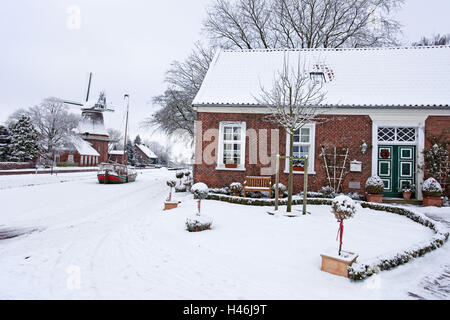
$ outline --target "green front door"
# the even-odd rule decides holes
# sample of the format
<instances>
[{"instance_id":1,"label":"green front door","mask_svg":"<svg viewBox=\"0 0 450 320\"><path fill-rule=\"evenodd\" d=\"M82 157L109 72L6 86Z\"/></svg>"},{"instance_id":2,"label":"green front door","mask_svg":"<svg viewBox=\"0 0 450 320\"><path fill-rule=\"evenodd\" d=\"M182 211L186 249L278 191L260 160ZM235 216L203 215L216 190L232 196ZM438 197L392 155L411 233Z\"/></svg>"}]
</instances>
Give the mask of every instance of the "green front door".
<instances>
[{"instance_id":1,"label":"green front door","mask_svg":"<svg viewBox=\"0 0 450 320\"><path fill-rule=\"evenodd\" d=\"M415 169L416 147L407 145L380 145L378 148L378 174L383 181L385 186L384 196L389 197L402 197L402 194L398 190L414 184L415 178Z\"/></svg>"}]
</instances>

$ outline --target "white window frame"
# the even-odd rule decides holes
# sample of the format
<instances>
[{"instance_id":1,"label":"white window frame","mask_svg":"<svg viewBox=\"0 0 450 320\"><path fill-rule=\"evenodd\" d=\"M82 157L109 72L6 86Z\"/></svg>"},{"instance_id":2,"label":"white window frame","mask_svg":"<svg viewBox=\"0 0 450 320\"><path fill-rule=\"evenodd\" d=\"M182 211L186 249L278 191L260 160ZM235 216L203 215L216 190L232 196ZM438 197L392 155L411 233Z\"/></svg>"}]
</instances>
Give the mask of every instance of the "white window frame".
<instances>
[{"instance_id":1,"label":"white window frame","mask_svg":"<svg viewBox=\"0 0 450 320\"><path fill-rule=\"evenodd\" d=\"M308 174L316 174L314 165L315 161L315 153L316 123L308 123L301 128L308 128L310 131L310 143L298 142L293 145L310 145L309 151L308 162ZM289 134L286 133L286 155L290 157L289 138ZM289 160L287 157L285 160L285 168L284 173L289 173ZM293 171L294 174L304 174L304 171Z\"/></svg>"},{"instance_id":2,"label":"white window frame","mask_svg":"<svg viewBox=\"0 0 450 320\"><path fill-rule=\"evenodd\" d=\"M223 121L219 123L219 128L218 149L216 163L216 170L224 170L241 171L245 171L245 166L246 144L246 122L241 122ZM237 168L226 168L223 162L224 148L224 128L227 126L231 126L235 127L239 126L241 129L241 140L238 142L241 146L241 152L240 163L237 164ZM233 142L236 143L236 141Z\"/></svg>"}]
</instances>

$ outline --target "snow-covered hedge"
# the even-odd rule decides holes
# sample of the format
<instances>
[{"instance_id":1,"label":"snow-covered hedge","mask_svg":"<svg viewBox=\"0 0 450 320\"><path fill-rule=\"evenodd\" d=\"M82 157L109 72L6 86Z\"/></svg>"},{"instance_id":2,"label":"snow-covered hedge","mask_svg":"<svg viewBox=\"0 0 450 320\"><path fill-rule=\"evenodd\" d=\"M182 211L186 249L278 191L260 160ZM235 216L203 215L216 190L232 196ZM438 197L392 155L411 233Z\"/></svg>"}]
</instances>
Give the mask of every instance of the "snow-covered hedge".
<instances>
[{"instance_id":1,"label":"snow-covered hedge","mask_svg":"<svg viewBox=\"0 0 450 320\"><path fill-rule=\"evenodd\" d=\"M226 187L222 188L211 188L209 189L209 193L219 194L230 195L231 195L231 191L230 191L229 187Z\"/></svg>"},{"instance_id":2,"label":"snow-covered hedge","mask_svg":"<svg viewBox=\"0 0 450 320\"><path fill-rule=\"evenodd\" d=\"M442 195L442 188L438 181L435 179L431 177L430 178L429 178L423 183L422 188L423 195L428 196L434 196L438 197Z\"/></svg>"},{"instance_id":3,"label":"snow-covered hedge","mask_svg":"<svg viewBox=\"0 0 450 320\"><path fill-rule=\"evenodd\" d=\"M438 223L433 221L421 213L408 208L408 209L385 204L381 204L365 202L361 202L361 206L369 209L384 211L397 214L402 215L433 230L435 234L430 241L426 241L406 249L401 252L384 256L380 256L370 261L359 261L348 267L349 273L349 278L353 280L362 280L382 270L388 270L405 263L414 258L422 256L426 253L441 247L448 239L449 233L445 227Z\"/></svg>"},{"instance_id":4,"label":"snow-covered hedge","mask_svg":"<svg viewBox=\"0 0 450 320\"><path fill-rule=\"evenodd\" d=\"M195 214L190 216L186 219L186 227L188 231L192 232L196 232L205 230L210 229L212 223L212 219L208 216L204 215Z\"/></svg>"},{"instance_id":5,"label":"snow-covered hedge","mask_svg":"<svg viewBox=\"0 0 450 320\"><path fill-rule=\"evenodd\" d=\"M332 198L336 196L335 189L330 186L324 186L317 192L321 195L326 198Z\"/></svg>"},{"instance_id":6,"label":"snow-covered hedge","mask_svg":"<svg viewBox=\"0 0 450 320\"><path fill-rule=\"evenodd\" d=\"M384 190L384 184L380 177L376 175L369 177L366 182L365 187L366 192L370 194L382 194Z\"/></svg>"},{"instance_id":7,"label":"snow-covered hedge","mask_svg":"<svg viewBox=\"0 0 450 320\"><path fill-rule=\"evenodd\" d=\"M199 183L195 183L191 188L191 192L194 194L194 198L197 199L206 199L209 193L209 190L206 184L201 182L197 182Z\"/></svg>"},{"instance_id":8,"label":"snow-covered hedge","mask_svg":"<svg viewBox=\"0 0 450 320\"><path fill-rule=\"evenodd\" d=\"M407 262L414 258L422 256L426 253L441 247L448 239L450 233L441 224L433 221L421 213L408 208L408 209L387 204L382 204L360 201L359 203L362 207L380 211L384 211L396 214L402 215L433 230L435 234L430 241L424 242L398 253L384 256L380 256L373 260L369 261L358 261L348 268L349 272L349 278L353 280L362 280L372 275L380 270L387 270ZM253 199L217 194L209 194L207 199L223 201L237 204L259 206L274 206L274 199ZM307 204L312 205L332 205L332 200L324 198L307 198ZM301 205L303 200L302 197L293 196L293 205ZM279 205L286 205L288 199L279 199Z\"/></svg>"}]
</instances>

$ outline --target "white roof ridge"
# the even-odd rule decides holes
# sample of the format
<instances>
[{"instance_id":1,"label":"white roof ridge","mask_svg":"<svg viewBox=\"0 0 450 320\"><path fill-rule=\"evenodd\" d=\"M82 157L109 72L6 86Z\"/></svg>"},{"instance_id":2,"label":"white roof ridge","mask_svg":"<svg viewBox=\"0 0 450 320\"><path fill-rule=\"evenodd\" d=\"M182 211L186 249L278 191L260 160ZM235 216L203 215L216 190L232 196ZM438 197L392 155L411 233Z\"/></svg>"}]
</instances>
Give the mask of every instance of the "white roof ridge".
<instances>
[{"instance_id":1,"label":"white roof ridge","mask_svg":"<svg viewBox=\"0 0 450 320\"><path fill-rule=\"evenodd\" d=\"M332 48L267 48L245 49L224 49L218 50L224 52L237 52L235 53L244 52L265 52L280 51L285 52L308 51L366 51L389 50L414 50L437 49L450 49L450 45L440 45L418 46L414 46L399 46L377 47L361 47L353 48L355 47Z\"/></svg>"}]
</instances>

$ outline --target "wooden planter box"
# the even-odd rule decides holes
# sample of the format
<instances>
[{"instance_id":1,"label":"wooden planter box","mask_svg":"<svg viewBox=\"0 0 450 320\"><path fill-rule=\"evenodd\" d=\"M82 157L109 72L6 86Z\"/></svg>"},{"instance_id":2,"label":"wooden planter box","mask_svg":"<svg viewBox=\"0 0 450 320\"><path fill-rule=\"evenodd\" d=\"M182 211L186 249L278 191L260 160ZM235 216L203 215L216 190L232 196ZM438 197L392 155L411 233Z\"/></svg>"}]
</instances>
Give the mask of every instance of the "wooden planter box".
<instances>
[{"instance_id":1,"label":"wooden planter box","mask_svg":"<svg viewBox=\"0 0 450 320\"><path fill-rule=\"evenodd\" d=\"M178 204L178 202L176 201L165 201L164 206L164 210L170 210L172 209L177 208Z\"/></svg>"},{"instance_id":2,"label":"wooden planter box","mask_svg":"<svg viewBox=\"0 0 450 320\"><path fill-rule=\"evenodd\" d=\"M322 260L321 270L335 275L346 277L348 278L348 271L347 267L353 264L357 260L358 255L354 253L343 251L341 251L341 256L335 255L321 254Z\"/></svg>"},{"instance_id":3,"label":"wooden planter box","mask_svg":"<svg viewBox=\"0 0 450 320\"><path fill-rule=\"evenodd\" d=\"M441 197L429 196L423 196L423 206L434 206L441 207L442 205L442 199Z\"/></svg>"},{"instance_id":4,"label":"wooden planter box","mask_svg":"<svg viewBox=\"0 0 450 320\"><path fill-rule=\"evenodd\" d=\"M366 193L365 196L367 201L370 202L382 203L383 194L370 194Z\"/></svg>"},{"instance_id":5,"label":"wooden planter box","mask_svg":"<svg viewBox=\"0 0 450 320\"><path fill-rule=\"evenodd\" d=\"M237 164L225 164L225 168L237 168Z\"/></svg>"},{"instance_id":6,"label":"wooden planter box","mask_svg":"<svg viewBox=\"0 0 450 320\"><path fill-rule=\"evenodd\" d=\"M293 166L293 171L304 171L304 167L297 166Z\"/></svg>"}]
</instances>

